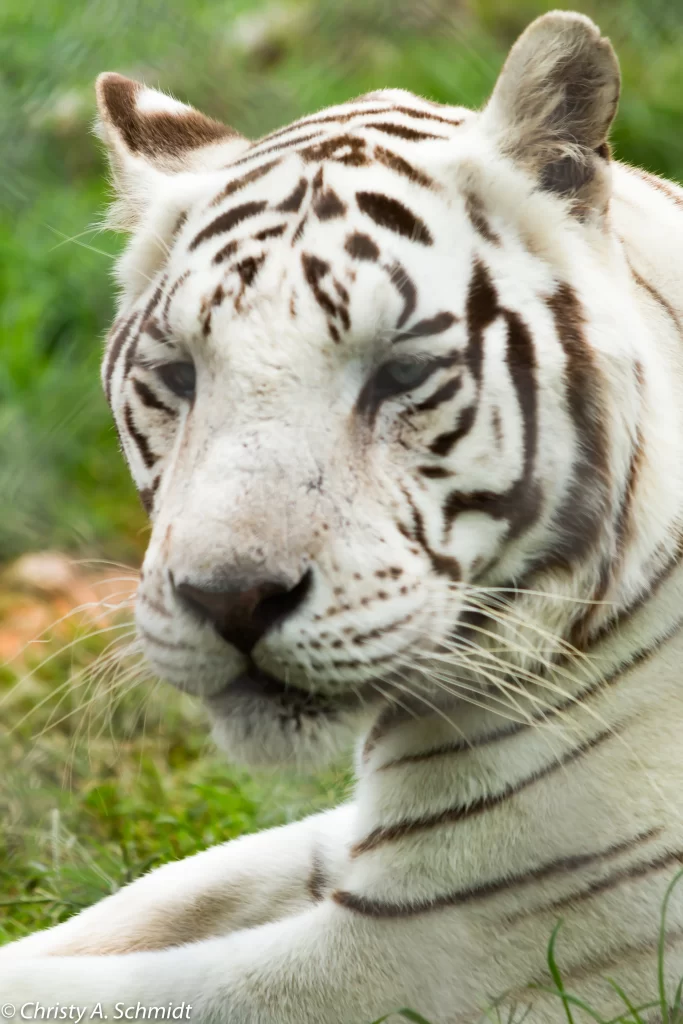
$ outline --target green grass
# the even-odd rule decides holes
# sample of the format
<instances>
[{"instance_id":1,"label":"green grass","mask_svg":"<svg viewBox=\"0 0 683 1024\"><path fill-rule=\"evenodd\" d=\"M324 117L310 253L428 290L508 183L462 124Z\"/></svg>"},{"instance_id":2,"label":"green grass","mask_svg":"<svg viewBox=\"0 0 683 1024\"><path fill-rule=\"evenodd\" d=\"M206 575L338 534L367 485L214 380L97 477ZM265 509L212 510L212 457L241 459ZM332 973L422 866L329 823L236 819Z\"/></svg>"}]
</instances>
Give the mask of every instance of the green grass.
<instances>
[{"instance_id":1,"label":"green grass","mask_svg":"<svg viewBox=\"0 0 683 1024\"><path fill-rule=\"evenodd\" d=\"M529 996L526 1002L524 996L512 1006L505 993L483 1011L478 1024L523 1024L530 1011L532 993L537 992L550 996L561 1004L567 1024L579 1024L584 1021L591 1021L595 1024L653 1024L653 1013L657 1014L657 1024L683 1024L683 974L674 992L668 991L665 983L666 961L665 941L667 913L675 890L683 880L683 870L675 874L668 887L662 903L657 961L657 976L653 980L651 997L643 1001L642 993L629 995L625 989L609 977L604 978L605 985L617 994L625 1011L607 1019L579 996L566 989L557 957L556 949L562 923L558 922L549 940L547 950L547 965L550 984L544 985L533 983L526 986ZM382 1024L401 1018L413 1024L431 1024L428 1020L412 1009L402 1008L380 1018L372 1024ZM574 1011L580 1012L580 1018Z\"/></svg>"},{"instance_id":2,"label":"green grass","mask_svg":"<svg viewBox=\"0 0 683 1024\"><path fill-rule=\"evenodd\" d=\"M31 645L16 665L0 671L0 944L61 920L122 886L157 864L189 856L209 846L260 828L285 823L341 801L350 780L341 768L310 778L281 772L255 777L226 764L213 750L207 738L207 725L196 703L165 687L153 687L133 659L120 658L100 676L91 666L103 663L102 653L113 638L127 631L128 620L86 626L79 615L56 629L54 639Z\"/></svg>"},{"instance_id":3,"label":"green grass","mask_svg":"<svg viewBox=\"0 0 683 1024\"><path fill-rule=\"evenodd\" d=\"M531 18L556 5L550 0L316 0L283 0L168 0L162 5L135 0L96 0L4 0L0 15L0 405L0 564L27 550L49 547L136 560L145 544L145 522L123 465L97 378L101 340L113 312L111 264L123 240L96 230L107 200L104 163L89 128L94 114L92 81L100 70L120 70L172 92L255 137L300 115L377 87L398 85L437 100L479 106L487 97L510 42ZM191 702L145 682L120 695L137 677L121 666L117 702L110 702L111 672L93 685L89 667L114 633L83 640L58 654L85 626L60 628L50 644L32 647L18 664L0 669L0 943L63 919L151 867L251 830L286 821L339 801L350 781L343 768L315 778L253 777L222 763L206 741L206 723ZM668 0L578 0L571 5L595 17L614 40L622 61L625 88L613 138L618 156L674 178L683 179L683 10ZM19 599L0 585L0 622ZM575 997L559 993L570 1021ZM619 1020L639 1024L637 1014Z\"/></svg>"}]
</instances>

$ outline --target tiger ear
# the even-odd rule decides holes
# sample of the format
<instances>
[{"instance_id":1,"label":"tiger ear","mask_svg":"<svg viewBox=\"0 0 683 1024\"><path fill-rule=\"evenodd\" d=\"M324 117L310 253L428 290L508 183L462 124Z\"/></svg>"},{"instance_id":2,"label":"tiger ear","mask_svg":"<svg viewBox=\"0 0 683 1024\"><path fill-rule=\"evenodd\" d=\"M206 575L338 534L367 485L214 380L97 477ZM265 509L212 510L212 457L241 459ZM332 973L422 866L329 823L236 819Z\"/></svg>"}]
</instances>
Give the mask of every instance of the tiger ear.
<instances>
[{"instance_id":1,"label":"tiger ear","mask_svg":"<svg viewBox=\"0 0 683 1024\"><path fill-rule=\"evenodd\" d=\"M115 226L130 229L134 228L154 198L168 190L172 177L187 172L209 171L228 164L250 143L231 128L202 114L193 108L163 93L115 73L104 73L97 78L96 87L98 114L97 132L107 147L114 183L118 196L113 218Z\"/></svg>"},{"instance_id":2,"label":"tiger ear","mask_svg":"<svg viewBox=\"0 0 683 1024\"><path fill-rule=\"evenodd\" d=\"M540 188L572 200L574 212L583 219L592 212L603 212L609 196L610 187L608 134L617 109L620 89L620 72L617 58L611 45L591 20L580 14L556 11L542 16L531 24L512 47L483 116L488 132L493 134L499 148L536 179Z\"/></svg>"}]
</instances>

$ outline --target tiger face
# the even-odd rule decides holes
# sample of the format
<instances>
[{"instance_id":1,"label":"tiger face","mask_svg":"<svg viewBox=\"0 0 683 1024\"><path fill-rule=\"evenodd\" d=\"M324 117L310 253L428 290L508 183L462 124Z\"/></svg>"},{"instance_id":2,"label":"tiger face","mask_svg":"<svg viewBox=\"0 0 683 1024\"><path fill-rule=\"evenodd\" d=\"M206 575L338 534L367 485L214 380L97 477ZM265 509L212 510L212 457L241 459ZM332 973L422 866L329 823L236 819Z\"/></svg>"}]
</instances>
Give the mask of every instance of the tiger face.
<instances>
[{"instance_id":1,"label":"tiger face","mask_svg":"<svg viewBox=\"0 0 683 1024\"><path fill-rule=\"evenodd\" d=\"M618 405L637 401L637 315L625 301L615 310L613 281L623 270L608 229L610 167L606 138L617 102L618 74L610 44L598 39L585 62L568 61L544 39L542 21L515 46L484 112L445 107L396 90L377 92L302 120L253 144L181 103L111 73L97 82L102 127L120 192L119 216L134 234L119 270L124 292L103 362L103 379L127 460L153 524L137 601L137 626L146 655L157 674L208 702L220 738L237 759L269 762L333 752L384 708L452 702L466 676L485 692L487 678L476 658L452 660L453 644L469 654L491 643L478 619L486 596L534 580L540 597L527 597L526 615L543 619L541 589L598 580L616 536L621 483L605 470L626 431ZM571 624L576 608L567 602L551 626L560 635ZM564 47L582 46L576 19L568 24Z\"/></svg>"}]
</instances>

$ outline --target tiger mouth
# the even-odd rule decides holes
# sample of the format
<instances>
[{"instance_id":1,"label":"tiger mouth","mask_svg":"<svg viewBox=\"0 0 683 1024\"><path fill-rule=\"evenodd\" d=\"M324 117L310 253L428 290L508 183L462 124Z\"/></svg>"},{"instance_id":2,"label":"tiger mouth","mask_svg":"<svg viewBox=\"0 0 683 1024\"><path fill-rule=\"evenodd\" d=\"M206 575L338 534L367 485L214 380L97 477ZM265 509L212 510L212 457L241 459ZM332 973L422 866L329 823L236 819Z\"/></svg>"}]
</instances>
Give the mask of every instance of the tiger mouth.
<instances>
[{"instance_id":1,"label":"tiger mouth","mask_svg":"<svg viewBox=\"0 0 683 1024\"><path fill-rule=\"evenodd\" d=\"M278 704L284 709L293 712L321 713L338 709L339 701L315 691L307 690L284 681L260 669L254 662L250 661L245 670L218 692L209 698L209 704L229 702L231 698L261 698L268 702Z\"/></svg>"},{"instance_id":2,"label":"tiger mouth","mask_svg":"<svg viewBox=\"0 0 683 1024\"><path fill-rule=\"evenodd\" d=\"M350 693L346 691L334 695L300 687L284 681L259 668L251 659L244 671L220 690L208 698L208 704L214 710L229 711L230 704L247 699L261 701L265 704L274 705L281 712L294 717L305 715L329 715L348 709L357 707L359 702L369 698L371 692L364 687Z\"/></svg>"}]
</instances>

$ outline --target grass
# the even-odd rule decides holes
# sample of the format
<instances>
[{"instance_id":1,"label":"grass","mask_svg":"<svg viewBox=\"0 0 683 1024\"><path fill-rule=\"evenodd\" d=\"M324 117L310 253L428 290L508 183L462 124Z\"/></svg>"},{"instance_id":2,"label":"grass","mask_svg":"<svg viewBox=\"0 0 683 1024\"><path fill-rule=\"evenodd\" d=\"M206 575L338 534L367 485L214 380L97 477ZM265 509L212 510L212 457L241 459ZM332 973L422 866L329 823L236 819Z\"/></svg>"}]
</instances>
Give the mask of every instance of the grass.
<instances>
[{"instance_id":1,"label":"grass","mask_svg":"<svg viewBox=\"0 0 683 1024\"><path fill-rule=\"evenodd\" d=\"M169 90L254 137L308 112L377 87L400 86L441 101L478 106L486 99L510 42L531 18L556 5L550 0L284 0L167 0L163 5L127 0L112 5L100 0L5 0L0 11L0 150L3 154L0 233L0 566L23 552L54 546L82 555L138 560L147 536L144 520L116 446L114 431L98 383L99 350L114 307L109 271L123 240L96 230L107 199L104 163L89 129L94 112L92 82L98 71L113 68ZM90 667L118 632L115 616L100 620L70 618L0 672L0 943L61 920L152 867L260 827L287 821L338 802L350 783L344 768L313 778L250 776L220 761L206 741L206 724L195 706L167 689L155 690L130 660L95 679ZM683 10L666 0L578 0L570 5L594 16L614 40L622 61L625 88L613 139L618 156L674 178L683 179ZM0 578L0 627L36 605ZM579 1004L555 982L569 1022ZM635 1009L618 1020L641 1024ZM422 1023L419 1015L405 1009L403 1018Z\"/></svg>"},{"instance_id":2,"label":"grass","mask_svg":"<svg viewBox=\"0 0 683 1024\"><path fill-rule=\"evenodd\" d=\"M160 863L184 857L245 832L286 822L341 801L350 780L341 768L315 777L295 777L286 773L256 777L228 765L213 751L207 737L207 724L195 703L166 687L155 688L134 656L104 654L112 640L123 653L130 620L127 612L73 614L0 670L0 924L0 944L62 920ZM5 605L18 604L26 617L42 603L5 590ZM101 674L92 664L105 666Z\"/></svg>"},{"instance_id":3,"label":"grass","mask_svg":"<svg viewBox=\"0 0 683 1024\"><path fill-rule=\"evenodd\" d=\"M624 1006L625 1012L606 1018L584 1000L566 989L556 954L556 946L562 923L558 922L550 938L547 949L547 966L552 985L528 984L529 998L533 992L539 992L557 999L562 1006L567 1024L580 1024L574 1010L581 1012L580 1021L590 1020L596 1024L653 1024L652 1012L658 1013L657 1024L683 1024L683 974L673 994L667 990L665 981L666 967L666 923L669 906L675 889L683 879L683 870L676 873L667 888L662 905L660 921L656 979L653 979L653 996L646 1001L630 996L613 978L605 978L605 984L617 994ZM502 995L482 1013L478 1024L524 1024L532 1005L523 1001L510 1006L508 996ZM413 1024L432 1024L427 1019L412 1009L402 1008L378 1019L372 1024L384 1024L399 1017Z\"/></svg>"}]
</instances>

